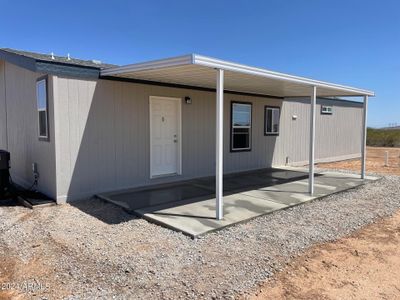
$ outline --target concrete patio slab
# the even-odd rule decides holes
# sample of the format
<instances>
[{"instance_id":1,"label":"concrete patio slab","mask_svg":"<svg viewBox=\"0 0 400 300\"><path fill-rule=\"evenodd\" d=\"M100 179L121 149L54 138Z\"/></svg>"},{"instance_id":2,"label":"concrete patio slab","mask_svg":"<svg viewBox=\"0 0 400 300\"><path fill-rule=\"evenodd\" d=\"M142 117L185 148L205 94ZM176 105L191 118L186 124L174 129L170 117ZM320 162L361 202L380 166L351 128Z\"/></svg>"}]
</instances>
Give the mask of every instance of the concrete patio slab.
<instances>
[{"instance_id":1,"label":"concrete patio slab","mask_svg":"<svg viewBox=\"0 0 400 300\"><path fill-rule=\"evenodd\" d=\"M179 184L157 186L150 189L143 189L119 192L117 193L109 193L101 194L101 198L106 198L113 203L121 205L122 204L125 209L133 210L144 207L176 202L210 195L213 192L208 189L194 184L186 183L177 183Z\"/></svg>"},{"instance_id":2,"label":"concrete patio slab","mask_svg":"<svg viewBox=\"0 0 400 300\"><path fill-rule=\"evenodd\" d=\"M286 207L286 205L276 202L266 200L262 200L239 193L224 197L224 219L220 221L215 219L215 198L212 198L188 204L178 205L174 207L164 209L163 206L143 208L135 211L147 219L175 230L180 231L192 237L196 237L210 231L221 228L253 218L261 214L265 214Z\"/></svg>"},{"instance_id":3,"label":"concrete patio slab","mask_svg":"<svg viewBox=\"0 0 400 300\"><path fill-rule=\"evenodd\" d=\"M215 207L214 182L213 178L203 178L165 186L157 186L150 189L139 189L115 193L104 194L99 197L128 209L150 221L183 233L194 238L216 230L255 218L275 211L306 202L364 184L378 178L372 177L363 180L353 174L346 174L335 172L319 172L315 178L315 192L313 196L308 194L308 180L306 170L301 168L284 168L280 169L266 169L249 172L228 175L224 180L224 220L215 220Z\"/></svg>"}]
</instances>

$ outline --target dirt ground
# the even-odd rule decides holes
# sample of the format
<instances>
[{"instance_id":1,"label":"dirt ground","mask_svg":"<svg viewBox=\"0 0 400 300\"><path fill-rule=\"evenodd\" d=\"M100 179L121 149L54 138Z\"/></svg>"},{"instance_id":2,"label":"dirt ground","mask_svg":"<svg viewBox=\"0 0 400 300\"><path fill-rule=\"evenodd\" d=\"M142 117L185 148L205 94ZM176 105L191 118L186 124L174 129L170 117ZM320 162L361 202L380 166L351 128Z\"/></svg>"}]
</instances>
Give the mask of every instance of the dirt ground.
<instances>
[{"instance_id":1,"label":"dirt ground","mask_svg":"<svg viewBox=\"0 0 400 300\"><path fill-rule=\"evenodd\" d=\"M400 212L393 217L368 226L350 237L341 239L335 242L320 245L312 248L291 263L271 281L261 288L251 299L400 299Z\"/></svg>"},{"instance_id":2,"label":"dirt ground","mask_svg":"<svg viewBox=\"0 0 400 300\"><path fill-rule=\"evenodd\" d=\"M290 263L285 269L263 285L250 299L400 299L400 211L394 216L366 227L349 237L341 239L336 242L318 245L308 250L302 255ZM367 172L386 174L400 175L400 148L367 147ZM320 168L345 169L358 171L360 167L360 159L339 162L319 164ZM388 165L385 167L385 154L386 150L389 155Z\"/></svg>"},{"instance_id":3,"label":"dirt ground","mask_svg":"<svg viewBox=\"0 0 400 300\"><path fill-rule=\"evenodd\" d=\"M369 172L381 174L385 174L400 175L400 148L369 147L367 147L367 163L366 165L367 173ZM354 160L348 160L340 162L328 163L324 163L318 164L318 167L324 168L345 169L359 171L361 167L359 158ZM385 152L388 152L389 156L388 166L385 166Z\"/></svg>"}]
</instances>

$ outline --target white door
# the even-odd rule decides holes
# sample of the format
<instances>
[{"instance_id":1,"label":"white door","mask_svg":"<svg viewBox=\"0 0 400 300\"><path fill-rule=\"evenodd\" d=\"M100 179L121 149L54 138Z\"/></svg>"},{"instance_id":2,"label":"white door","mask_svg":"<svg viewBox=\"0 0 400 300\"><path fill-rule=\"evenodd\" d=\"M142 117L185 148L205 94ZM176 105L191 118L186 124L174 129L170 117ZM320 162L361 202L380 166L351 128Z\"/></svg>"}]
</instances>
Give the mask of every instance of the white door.
<instances>
[{"instance_id":1,"label":"white door","mask_svg":"<svg viewBox=\"0 0 400 300\"><path fill-rule=\"evenodd\" d=\"M150 172L151 177L165 175L176 174L180 174L181 155L181 151L180 147L181 143L180 139L181 117L181 99L177 98L161 97L150 97Z\"/></svg>"}]
</instances>

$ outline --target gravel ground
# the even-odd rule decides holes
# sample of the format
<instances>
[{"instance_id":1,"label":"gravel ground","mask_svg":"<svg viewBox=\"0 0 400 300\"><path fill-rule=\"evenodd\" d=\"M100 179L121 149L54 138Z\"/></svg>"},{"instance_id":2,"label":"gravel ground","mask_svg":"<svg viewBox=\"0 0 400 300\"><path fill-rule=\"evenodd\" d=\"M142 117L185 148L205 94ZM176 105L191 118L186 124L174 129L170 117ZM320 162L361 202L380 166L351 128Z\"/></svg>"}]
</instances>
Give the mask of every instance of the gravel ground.
<instances>
[{"instance_id":1,"label":"gravel ground","mask_svg":"<svg viewBox=\"0 0 400 300\"><path fill-rule=\"evenodd\" d=\"M276 212L230 228L193 240L180 234L136 218L117 207L95 199L68 205L37 209L32 211L19 207L0 207L0 258L0 280L20 283L35 280L48 288L37 289L24 295L52 298L89 298L104 297L148 299L205 298L233 298L250 292L274 273L283 268L288 261L316 243L336 240L379 218L391 215L400 208L400 176L387 176L376 182L302 205Z\"/></svg>"}]
</instances>

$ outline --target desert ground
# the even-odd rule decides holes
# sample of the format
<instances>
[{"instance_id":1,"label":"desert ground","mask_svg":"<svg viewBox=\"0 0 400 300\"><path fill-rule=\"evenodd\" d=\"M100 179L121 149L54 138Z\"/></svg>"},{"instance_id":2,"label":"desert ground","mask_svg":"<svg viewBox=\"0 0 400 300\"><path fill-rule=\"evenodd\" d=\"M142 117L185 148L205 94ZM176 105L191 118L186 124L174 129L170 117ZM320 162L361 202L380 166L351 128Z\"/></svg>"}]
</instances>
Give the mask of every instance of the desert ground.
<instances>
[{"instance_id":1,"label":"desert ground","mask_svg":"<svg viewBox=\"0 0 400 300\"><path fill-rule=\"evenodd\" d=\"M386 175L377 181L305 204L276 212L193 240L181 234L140 219L111 204L95 199L70 204L41 208L32 210L5 202L0 207L0 299L210 299L258 298L275 299L346 299L350 298L373 299L399 299L400 198L400 176Z\"/></svg>"},{"instance_id":2,"label":"desert ground","mask_svg":"<svg viewBox=\"0 0 400 300\"><path fill-rule=\"evenodd\" d=\"M287 267L261 288L251 299L400 299L400 212L394 216L378 222L362 229L349 237L343 238L335 242L323 244L313 247L304 254L289 263Z\"/></svg>"},{"instance_id":3,"label":"desert ground","mask_svg":"<svg viewBox=\"0 0 400 300\"><path fill-rule=\"evenodd\" d=\"M308 250L302 255L290 262L287 267L268 281L252 295L251 299L400 299L400 211L391 217L383 219L360 230L349 236L330 243L317 245ZM400 175L400 148L367 147L367 171L383 175L388 174ZM349 160L341 162L318 164L321 168L344 169L358 171L360 167L360 160ZM389 154L389 164L385 166L385 151Z\"/></svg>"},{"instance_id":4,"label":"desert ground","mask_svg":"<svg viewBox=\"0 0 400 300\"><path fill-rule=\"evenodd\" d=\"M399 175L400 177L400 148L371 147L367 147L367 161L366 166L367 172L377 173L382 175L386 174ZM361 165L359 158L352 160L348 160L340 162L328 163L319 164L318 166L322 168L339 169L343 169L355 171L359 172ZM389 153L388 154L388 163L389 164L385 165L385 152Z\"/></svg>"}]
</instances>

